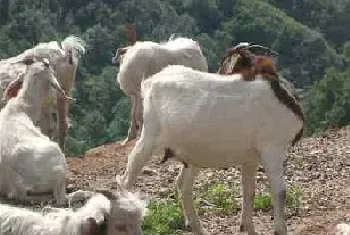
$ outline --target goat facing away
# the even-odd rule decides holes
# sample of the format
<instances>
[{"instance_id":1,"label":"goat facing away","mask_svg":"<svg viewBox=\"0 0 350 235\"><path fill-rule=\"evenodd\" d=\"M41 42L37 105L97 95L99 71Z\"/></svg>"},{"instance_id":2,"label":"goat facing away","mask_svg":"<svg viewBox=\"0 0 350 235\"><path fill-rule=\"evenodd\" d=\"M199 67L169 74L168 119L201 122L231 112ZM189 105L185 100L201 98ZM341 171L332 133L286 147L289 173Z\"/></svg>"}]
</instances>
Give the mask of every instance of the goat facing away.
<instances>
[{"instance_id":1,"label":"goat facing away","mask_svg":"<svg viewBox=\"0 0 350 235\"><path fill-rule=\"evenodd\" d=\"M200 220L193 203L193 185L194 179L201 167L220 168L241 165L242 172L243 206L241 217L241 231L247 231L249 235L256 234L252 220L256 168L261 161L266 170L271 188L274 208L275 234L286 235L285 208L286 188L284 178L283 164L286 158L286 152L291 143L299 139L299 133L303 128L304 118L300 105L292 95L282 87L278 80L269 79L262 75L257 75L253 81L245 81L242 74L235 74L230 76L203 72L179 65L170 65L147 80L142 82L142 93L144 109L144 120L141 135L128 157L127 167L122 179L126 188L131 188L144 165L148 162L155 151L167 147L175 152L175 158L185 163L177 179L177 186L182 202L186 225L191 228L194 234L206 234L200 224Z\"/></svg>"},{"instance_id":2,"label":"goat facing away","mask_svg":"<svg viewBox=\"0 0 350 235\"><path fill-rule=\"evenodd\" d=\"M134 45L123 48L123 52L118 48L116 55L112 60L113 62L120 61L120 67L116 81L127 96L131 97L132 106L131 115L131 121L127 137L122 143L122 145L126 144L130 140L134 139L138 136L137 131L141 132L142 126L142 115L143 109L141 93L141 82L147 79L152 75L160 71L160 70L168 65L184 65L200 71L208 71L208 66L206 58L203 54L198 42L188 38L180 37L178 38L159 43L150 41L137 41Z\"/></svg>"},{"instance_id":3,"label":"goat facing away","mask_svg":"<svg viewBox=\"0 0 350 235\"><path fill-rule=\"evenodd\" d=\"M28 209L15 207L7 205L0 204L0 235L93 235L142 235L142 231L141 227L142 219L146 212L146 203L138 198L135 194L127 191L120 186L115 192L105 191L89 192L88 199L84 206L74 211L70 208L66 209L60 208L45 208L40 212L35 212ZM76 193L81 193L76 190L71 196Z\"/></svg>"},{"instance_id":4,"label":"goat facing away","mask_svg":"<svg viewBox=\"0 0 350 235\"><path fill-rule=\"evenodd\" d=\"M37 120L42 101L52 87L65 99L73 99L66 96L64 91L61 87L53 73L48 60L38 62L34 59L24 59L13 63L24 63L26 67L24 73L20 73L16 79L11 82L5 91L3 99L8 99L8 91L13 87L18 86L19 82L23 84L23 88L19 90L18 95L10 99L5 106L0 112L0 193L5 195L11 199L17 199L21 201L37 200L38 194L48 193L52 193L58 204L64 204L66 195L65 188L65 175L67 166L65 157L57 143L52 141L45 135L34 125L33 120ZM29 196L33 193L33 197Z\"/></svg>"},{"instance_id":5,"label":"goat facing away","mask_svg":"<svg viewBox=\"0 0 350 235\"><path fill-rule=\"evenodd\" d=\"M61 42L56 41L42 42L32 48L26 50L22 53L16 56L6 59L0 60L0 98L8 84L16 79L19 73L23 73L25 69L25 65L20 63L12 63L15 61L22 60L28 58L39 60L43 60L43 58L47 58L56 73L57 78L66 94L68 94L74 84L79 59L85 52L85 43L81 38L74 36L69 36ZM40 124L41 130L52 139L58 142L62 150L65 151L65 143L68 126L68 113L69 103L59 94L52 92L44 100L41 107L35 111L41 114L38 120L34 120L34 122ZM18 84L9 95L11 97L16 96L20 88L21 90L21 84ZM0 108L4 107L6 102L0 103ZM57 115L57 118L52 117Z\"/></svg>"}]
</instances>

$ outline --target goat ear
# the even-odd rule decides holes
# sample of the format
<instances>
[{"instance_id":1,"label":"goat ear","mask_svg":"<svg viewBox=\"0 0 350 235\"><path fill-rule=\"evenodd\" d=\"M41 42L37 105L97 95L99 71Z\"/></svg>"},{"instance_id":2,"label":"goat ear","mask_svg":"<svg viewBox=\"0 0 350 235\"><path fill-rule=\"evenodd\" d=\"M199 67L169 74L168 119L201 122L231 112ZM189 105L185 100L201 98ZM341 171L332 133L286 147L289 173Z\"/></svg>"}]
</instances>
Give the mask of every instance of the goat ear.
<instances>
[{"instance_id":1,"label":"goat ear","mask_svg":"<svg viewBox=\"0 0 350 235\"><path fill-rule=\"evenodd\" d=\"M6 89L3 94L2 101L7 100L9 98L11 98L17 96L18 91L21 89L23 82L24 77L24 73L19 73L17 76L17 78L9 83Z\"/></svg>"},{"instance_id":2,"label":"goat ear","mask_svg":"<svg viewBox=\"0 0 350 235\"><path fill-rule=\"evenodd\" d=\"M82 233L80 234L85 235L95 235L98 227L96 220L92 217L88 217L85 221L84 220L81 227Z\"/></svg>"},{"instance_id":3,"label":"goat ear","mask_svg":"<svg viewBox=\"0 0 350 235\"><path fill-rule=\"evenodd\" d=\"M125 54L127 50L127 47L121 47L123 48L118 48L117 51L117 55L119 56Z\"/></svg>"}]
</instances>

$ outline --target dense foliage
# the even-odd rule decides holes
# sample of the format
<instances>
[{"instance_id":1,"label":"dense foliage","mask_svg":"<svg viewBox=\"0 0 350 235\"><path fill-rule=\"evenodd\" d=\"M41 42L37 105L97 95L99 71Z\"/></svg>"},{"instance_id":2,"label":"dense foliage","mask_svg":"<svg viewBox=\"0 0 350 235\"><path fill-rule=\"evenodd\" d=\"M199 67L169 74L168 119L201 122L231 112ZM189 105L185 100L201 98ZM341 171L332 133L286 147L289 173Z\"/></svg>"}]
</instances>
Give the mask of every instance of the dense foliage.
<instances>
[{"instance_id":1,"label":"dense foliage","mask_svg":"<svg viewBox=\"0 0 350 235\"><path fill-rule=\"evenodd\" d=\"M347 25L350 20L350 1L346 0L333 1L329 0L191 0L44 0L37 1L21 0L0 0L0 58L13 56L42 41L61 40L70 34L74 34L85 39L88 45L88 53L81 59L74 94L77 100L70 110L73 126L69 132L68 146L71 153L80 153L89 147L124 138L128 127L130 101L115 84L115 76L118 69L111 65L111 57L118 46L127 44L123 29L124 23L133 23L136 27L138 40L167 40L172 33L176 33L199 40L208 59L211 73L218 69L218 61L227 47L240 41L251 41L271 47L280 53L278 60L278 66L284 77L295 82L297 88L312 88L305 94L304 102L307 113L309 133L322 127L344 125L350 122L349 95L350 90L349 81L350 72L346 68L350 58L350 29Z\"/></svg>"}]
</instances>

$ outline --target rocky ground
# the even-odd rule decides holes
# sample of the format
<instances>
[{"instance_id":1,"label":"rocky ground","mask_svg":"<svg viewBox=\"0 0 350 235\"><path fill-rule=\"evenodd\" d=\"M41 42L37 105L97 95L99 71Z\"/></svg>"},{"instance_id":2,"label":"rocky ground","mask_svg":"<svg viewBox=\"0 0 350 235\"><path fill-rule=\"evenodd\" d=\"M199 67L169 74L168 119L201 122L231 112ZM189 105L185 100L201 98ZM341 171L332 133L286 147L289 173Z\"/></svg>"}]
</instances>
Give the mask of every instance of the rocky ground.
<instances>
[{"instance_id":1,"label":"rocky ground","mask_svg":"<svg viewBox=\"0 0 350 235\"><path fill-rule=\"evenodd\" d=\"M289 151L288 160L286 167L286 179L289 187L300 187L302 192L301 204L296 213L289 213L288 220L288 228L289 234L307 235L305 234L334 234L334 225L341 221L350 220L350 139L350 126L339 130L332 130L311 138L304 138L299 144ZM134 145L134 141L123 147L118 143L101 146L90 150L81 158L68 158L70 171L68 176L71 187L77 188L92 189L98 187L109 187L116 174L122 174L125 169L127 155ZM174 181L181 165L171 160L164 164L160 164L160 158L155 157L146 166L142 175L137 179L136 187L150 197L160 198L165 197L167 190L174 187ZM212 234L239 234L239 214L232 216L218 216L209 213L201 216L203 226ZM197 179L196 190L208 181L220 180L233 182L240 191L240 170L232 168L228 170L213 170L207 169L203 170ZM254 220L258 234L272 234L273 219L271 221L271 212L256 212ZM266 191L268 186L265 174L261 168L257 176L257 192ZM240 201L240 194L236 200Z\"/></svg>"},{"instance_id":2,"label":"rocky ground","mask_svg":"<svg viewBox=\"0 0 350 235\"><path fill-rule=\"evenodd\" d=\"M302 190L302 197L297 212L288 212L288 234L308 235L315 234L319 235L334 234L334 226L341 221L350 221L350 159L350 126L339 130L332 130L311 138L304 138L299 144L289 151L286 167L286 179L289 188L298 187ZM105 187L110 187L115 176L124 172L128 154L136 141L133 141L123 147L118 143L114 143L102 146L89 150L84 156L68 157L69 171L67 177L70 189L91 189ZM148 197L155 198L165 198L169 189L174 189L174 181L182 165L170 160L164 164L160 164L160 157L155 157L145 167L142 175L138 177L136 188L142 192ZM212 214L208 212L201 216L202 224L210 234L239 234L239 213L228 216ZM227 170L216 170L204 169L197 178L195 188L196 192L207 182L220 180L232 183L240 191L240 170L231 168ZM271 220L271 212L262 212L256 211L254 218L256 230L259 234L272 234L273 220ZM257 175L256 193L268 190L267 177L261 167ZM240 203L241 196L238 192L236 200ZM184 231L183 234L191 234Z\"/></svg>"}]
</instances>

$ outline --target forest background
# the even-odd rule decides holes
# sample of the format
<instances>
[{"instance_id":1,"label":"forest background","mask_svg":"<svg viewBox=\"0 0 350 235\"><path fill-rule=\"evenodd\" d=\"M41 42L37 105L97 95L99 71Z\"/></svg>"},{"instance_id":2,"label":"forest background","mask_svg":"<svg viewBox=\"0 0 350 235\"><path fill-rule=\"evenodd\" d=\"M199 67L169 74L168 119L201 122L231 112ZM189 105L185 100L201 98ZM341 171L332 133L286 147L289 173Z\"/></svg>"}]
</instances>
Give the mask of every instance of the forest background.
<instances>
[{"instance_id":1,"label":"forest background","mask_svg":"<svg viewBox=\"0 0 350 235\"><path fill-rule=\"evenodd\" d=\"M254 42L272 48L280 53L276 61L281 75L294 83L297 88L302 90L302 100L307 122L305 136L326 128L343 126L350 123L350 6L350 0L173 0L0 0L0 59L16 55L40 42L63 39L71 34L81 37L87 42L87 54L80 60L75 86L72 95L78 100L71 106L70 113L72 127L69 132L68 143L69 154L77 155L92 147L124 138L128 130L130 110L130 101L115 83L118 67L111 65L111 59L117 47L128 45L124 32L124 24L131 23L136 27L138 40L166 41L173 32L199 41L208 60L210 72L217 72L218 62L226 48L242 41Z\"/></svg>"}]
</instances>

